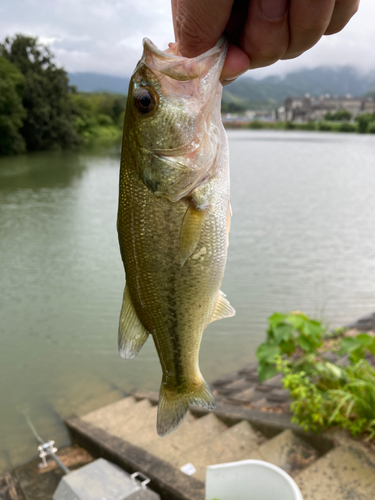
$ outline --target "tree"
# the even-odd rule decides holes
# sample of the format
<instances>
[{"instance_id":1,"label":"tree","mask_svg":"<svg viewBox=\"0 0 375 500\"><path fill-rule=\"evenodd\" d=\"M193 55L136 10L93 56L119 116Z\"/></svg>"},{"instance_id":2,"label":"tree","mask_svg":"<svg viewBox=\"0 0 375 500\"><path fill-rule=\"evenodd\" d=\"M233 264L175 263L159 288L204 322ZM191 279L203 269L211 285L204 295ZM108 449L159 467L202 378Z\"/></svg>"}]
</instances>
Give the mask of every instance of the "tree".
<instances>
[{"instance_id":1,"label":"tree","mask_svg":"<svg viewBox=\"0 0 375 500\"><path fill-rule=\"evenodd\" d=\"M324 117L325 120L330 121L350 121L352 117L352 114L348 111L344 109L340 109L335 112L336 113L327 112Z\"/></svg>"},{"instance_id":2,"label":"tree","mask_svg":"<svg viewBox=\"0 0 375 500\"><path fill-rule=\"evenodd\" d=\"M22 104L22 89L24 81L23 76L17 68L5 58L0 56L0 155L19 153L25 151L25 142L19 131L23 124L23 119L26 114Z\"/></svg>"},{"instance_id":3,"label":"tree","mask_svg":"<svg viewBox=\"0 0 375 500\"><path fill-rule=\"evenodd\" d=\"M29 151L36 150L45 150L55 148L67 148L77 145L80 141L76 125L76 111L70 96L72 89L69 85L68 75L64 69L56 67L52 60L54 56L47 47L41 44L34 38L18 34L12 39L7 37L4 43L0 45L0 54L17 67L24 77L24 84L22 93L23 103L26 113L23 125L20 130Z\"/></svg>"},{"instance_id":4,"label":"tree","mask_svg":"<svg viewBox=\"0 0 375 500\"><path fill-rule=\"evenodd\" d=\"M359 114L354 121L358 122L358 131L361 133L365 133L368 131L369 125L375 118L375 113L361 113L363 114Z\"/></svg>"}]
</instances>

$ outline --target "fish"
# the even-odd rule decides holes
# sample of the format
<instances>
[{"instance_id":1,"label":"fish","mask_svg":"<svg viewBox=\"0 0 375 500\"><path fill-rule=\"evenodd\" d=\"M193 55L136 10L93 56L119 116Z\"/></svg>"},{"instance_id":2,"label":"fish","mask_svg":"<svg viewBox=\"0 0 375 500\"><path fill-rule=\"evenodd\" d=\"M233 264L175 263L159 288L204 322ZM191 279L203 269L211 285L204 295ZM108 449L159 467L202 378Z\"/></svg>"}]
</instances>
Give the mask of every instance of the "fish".
<instances>
[{"instance_id":1,"label":"fish","mask_svg":"<svg viewBox=\"0 0 375 500\"><path fill-rule=\"evenodd\" d=\"M226 264L231 212L229 197L229 153L227 137L222 123L220 110L222 90L220 77L227 50L227 41L223 38L211 49L196 58L187 58L180 55L176 44L171 43L166 51L160 50L146 37L143 41L143 54L130 80L124 126L120 171L118 216L117 223L120 251L125 270L126 281L119 323L118 342L120 356L125 359L133 359L151 334L160 361L162 372L157 418L157 433L163 437L179 426L187 412L189 405L199 405L208 409L216 408L215 399L199 368L198 359L203 330L213 321L233 316L235 311L220 289Z\"/></svg>"}]
</instances>

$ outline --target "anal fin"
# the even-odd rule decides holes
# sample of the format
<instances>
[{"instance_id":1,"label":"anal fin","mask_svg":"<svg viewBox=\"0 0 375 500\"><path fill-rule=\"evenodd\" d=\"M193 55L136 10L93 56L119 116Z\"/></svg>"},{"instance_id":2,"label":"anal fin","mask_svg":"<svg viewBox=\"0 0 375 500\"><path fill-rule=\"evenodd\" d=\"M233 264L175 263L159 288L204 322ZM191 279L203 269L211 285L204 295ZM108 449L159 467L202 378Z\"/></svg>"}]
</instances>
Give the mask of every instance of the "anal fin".
<instances>
[{"instance_id":1,"label":"anal fin","mask_svg":"<svg viewBox=\"0 0 375 500\"><path fill-rule=\"evenodd\" d=\"M118 336L118 347L120 356L125 359L131 359L136 356L149 336L149 333L139 319L131 299L129 291L127 286L125 286L123 301L120 317Z\"/></svg>"},{"instance_id":2,"label":"anal fin","mask_svg":"<svg viewBox=\"0 0 375 500\"><path fill-rule=\"evenodd\" d=\"M188 258L192 255L198 243L206 216L206 211L197 209L195 201L191 200L186 212L181 226L179 238L180 256L180 261L182 267Z\"/></svg>"},{"instance_id":3,"label":"anal fin","mask_svg":"<svg viewBox=\"0 0 375 500\"><path fill-rule=\"evenodd\" d=\"M224 294L220 289L218 298L213 315L210 322L212 322L220 319L227 318L231 317L235 315L235 309L234 309L226 298L225 294Z\"/></svg>"}]
</instances>

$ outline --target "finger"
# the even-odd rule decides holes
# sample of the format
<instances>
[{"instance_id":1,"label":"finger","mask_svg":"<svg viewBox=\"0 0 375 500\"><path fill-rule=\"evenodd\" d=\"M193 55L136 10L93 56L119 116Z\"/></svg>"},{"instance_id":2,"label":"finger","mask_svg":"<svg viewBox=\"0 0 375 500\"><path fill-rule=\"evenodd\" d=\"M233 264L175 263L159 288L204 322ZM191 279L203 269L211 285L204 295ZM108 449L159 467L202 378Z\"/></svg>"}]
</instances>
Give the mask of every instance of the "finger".
<instances>
[{"instance_id":1,"label":"finger","mask_svg":"<svg viewBox=\"0 0 375 500\"><path fill-rule=\"evenodd\" d=\"M177 0L171 0L171 8L173 25L175 38L175 41L177 41L176 27L175 18L176 20L177 8Z\"/></svg>"},{"instance_id":2,"label":"finger","mask_svg":"<svg viewBox=\"0 0 375 500\"><path fill-rule=\"evenodd\" d=\"M316 44L324 34L330 23L335 4L335 0L291 0L289 10L290 41L288 49L282 58L285 59L295 58Z\"/></svg>"},{"instance_id":3,"label":"finger","mask_svg":"<svg viewBox=\"0 0 375 500\"><path fill-rule=\"evenodd\" d=\"M249 69L250 65L250 60L247 54L239 47L233 44L230 44L228 50L224 66L222 72L221 77L221 81L222 85L226 85L234 81L238 77Z\"/></svg>"},{"instance_id":4,"label":"finger","mask_svg":"<svg viewBox=\"0 0 375 500\"><path fill-rule=\"evenodd\" d=\"M229 20L232 8L233 0L176 0L174 4L174 21L176 38L179 52L186 57L194 57L199 55L213 47L222 35Z\"/></svg>"},{"instance_id":5,"label":"finger","mask_svg":"<svg viewBox=\"0 0 375 500\"><path fill-rule=\"evenodd\" d=\"M255 68L265 66L272 64L281 58L287 50L289 43L289 29L287 12L288 4L288 0L255 0L250 3L247 17L241 42L241 47L250 58L251 68Z\"/></svg>"},{"instance_id":6,"label":"finger","mask_svg":"<svg viewBox=\"0 0 375 500\"><path fill-rule=\"evenodd\" d=\"M336 0L335 6L331 20L324 34L329 35L337 33L343 29L349 21L354 14L358 11L359 5L359 0Z\"/></svg>"}]
</instances>

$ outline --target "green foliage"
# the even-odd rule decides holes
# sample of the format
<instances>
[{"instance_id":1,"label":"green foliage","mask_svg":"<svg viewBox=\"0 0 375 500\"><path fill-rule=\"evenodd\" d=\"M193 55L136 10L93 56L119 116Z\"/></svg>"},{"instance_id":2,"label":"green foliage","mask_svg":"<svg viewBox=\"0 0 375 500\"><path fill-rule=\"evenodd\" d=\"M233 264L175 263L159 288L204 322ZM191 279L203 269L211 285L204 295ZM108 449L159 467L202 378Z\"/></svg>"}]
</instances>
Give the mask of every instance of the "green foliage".
<instances>
[{"instance_id":1,"label":"green foliage","mask_svg":"<svg viewBox=\"0 0 375 500\"><path fill-rule=\"evenodd\" d=\"M244 103L240 101L235 100L231 101L226 101L222 100L221 105L221 112L224 113L244 113L249 107Z\"/></svg>"},{"instance_id":2,"label":"green foliage","mask_svg":"<svg viewBox=\"0 0 375 500\"><path fill-rule=\"evenodd\" d=\"M345 122L344 122L340 125L339 130L341 132L356 132L357 128L354 124L349 123Z\"/></svg>"},{"instance_id":3,"label":"green foliage","mask_svg":"<svg viewBox=\"0 0 375 500\"><path fill-rule=\"evenodd\" d=\"M364 359L367 353L375 354L375 337L364 333L353 336L345 336L345 329L338 330L329 336L325 335L325 330L320 322L310 319L301 312L288 314L274 313L269 319L266 342L260 345L257 352L259 363L259 376L262 381L278 372L283 372L283 386L289 390L293 400L291 406L293 414L292 421L300 425L307 431L317 431L334 426L345 428L354 436L365 433L371 438L375 435L375 369ZM327 354L336 353L337 359L346 354L348 358L347 364L333 363L327 359Z\"/></svg>"},{"instance_id":4,"label":"green foliage","mask_svg":"<svg viewBox=\"0 0 375 500\"><path fill-rule=\"evenodd\" d=\"M341 339L340 350L340 354L348 353L351 361L355 363L363 359L367 351L368 351L375 356L375 338L365 333L362 333L358 335L353 337L344 337Z\"/></svg>"},{"instance_id":5,"label":"green foliage","mask_svg":"<svg viewBox=\"0 0 375 500\"><path fill-rule=\"evenodd\" d=\"M22 104L22 92L24 81L23 77L17 67L0 55L0 155L19 153L25 151L25 143L19 131L23 124L23 120L26 114Z\"/></svg>"},{"instance_id":6,"label":"green foliage","mask_svg":"<svg viewBox=\"0 0 375 500\"><path fill-rule=\"evenodd\" d=\"M333 113L329 112L325 113L324 119L328 121L350 121L352 117L352 115L349 111L343 109L339 110Z\"/></svg>"},{"instance_id":7,"label":"green foliage","mask_svg":"<svg viewBox=\"0 0 375 500\"><path fill-rule=\"evenodd\" d=\"M364 113L359 115L358 115L355 120L358 124L358 131L361 133L366 133L368 132L373 133L375 132L370 132L370 126L373 126L375 118L375 113Z\"/></svg>"},{"instance_id":8,"label":"green foliage","mask_svg":"<svg viewBox=\"0 0 375 500\"><path fill-rule=\"evenodd\" d=\"M104 139L113 140L121 136L126 104L126 96L103 93L77 93L72 96L73 102L77 110L77 115L76 124L79 132L85 142L89 142L94 139Z\"/></svg>"},{"instance_id":9,"label":"green foliage","mask_svg":"<svg viewBox=\"0 0 375 500\"><path fill-rule=\"evenodd\" d=\"M285 123L285 129L288 130L292 130L296 129L297 126L298 125L292 122L288 121L286 122Z\"/></svg>"},{"instance_id":10,"label":"green foliage","mask_svg":"<svg viewBox=\"0 0 375 500\"><path fill-rule=\"evenodd\" d=\"M317 128L319 131L323 131L338 132L340 128L341 124L342 123L336 122L326 122L322 121L317 123Z\"/></svg>"},{"instance_id":11,"label":"green foliage","mask_svg":"<svg viewBox=\"0 0 375 500\"><path fill-rule=\"evenodd\" d=\"M330 125L324 122L320 122L318 125L318 130L321 131L331 131L332 129Z\"/></svg>"},{"instance_id":12,"label":"green foliage","mask_svg":"<svg viewBox=\"0 0 375 500\"><path fill-rule=\"evenodd\" d=\"M76 126L76 112L70 97L72 89L69 85L68 76L63 68L57 68L53 62L53 55L47 47L41 44L34 38L18 34L12 39L7 37L4 43L0 45L0 54L17 67L24 77L24 84L22 90L22 100L25 113L23 124L20 130L29 151L71 147L79 144L80 140Z\"/></svg>"},{"instance_id":13,"label":"green foliage","mask_svg":"<svg viewBox=\"0 0 375 500\"><path fill-rule=\"evenodd\" d=\"M309 355L317 353L317 349L322 345L325 330L319 321L309 319L306 315L297 311L289 314L275 313L268 319L269 324L266 341L260 345L257 351L257 356L259 361L258 374L261 381L271 377L277 372L275 362L278 356L285 355L289 357L299 349L303 354L299 361L301 368L308 360Z\"/></svg>"},{"instance_id":14,"label":"green foliage","mask_svg":"<svg viewBox=\"0 0 375 500\"><path fill-rule=\"evenodd\" d=\"M292 398L291 409L293 413L292 421L298 424L307 431L319 431L332 426L338 426L347 430L354 436L364 433L368 433L368 438L372 438L375 434L375 370L363 359L354 364L344 368L337 367L340 377L316 372L313 377L308 375L303 371L297 371L295 366L290 362L283 360L279 357L276 362L278 370L284 374L283 381L284 388L289 389Z\"/></svg>"},{"instance_id":15,"label":"green foliage","mask_svg":"<svg viewBox=\"0 0 375 500\"><path fill-rule=\"evenodd\" d=\"M306 123L299 123L286 121L284 125L285 130L305 130L310 131L317 130L317 125L314 121L310 121Z\"/></svg>"},{"instance_id":16,"label":"green foliage","mask_svg":"<svg viewBox=\"0 0 375 500\"><path fill-rule=\"evenodd\" d=\"M267 126L266 122L263 122L259 120L254 120L249 123L248 128L253 129L262 129L267 127Z\"/></svg>"},{"instance_id":17,"label":"green foliage","mask_svg":"<svg viewBox=\"0 0 375 500\"><path fill-rule=\"evenodd\" d=\"M369 114L362 114L356 117L356 121L358 124L358 129L359 133L366 133L368 128L369 123L371 119L371 115Z\"/></svg>"},{"instance_id":18,"label":"green foliage","mask_svg":"<svg viewBox=\"0 0 375 500\"><path fill-rule=\"evenodd\" d=\"M291 410L293 414L292 422L299 424L305 431L318 431L327 424L327 416L328 414L327 401L323 399L323 395L311 381L304 371L295 372L289 363L282 360L280 356L277 360L277 370L283 373L283 382L284 388L289 390L293 401L291 404Z\"/></svg>"},{"instance_id":19,"label":"green foliage","mask_svg":"<svg viewBox=\"0 0 375 500\"><path fill-rule=\"evenodd\" d=\"M308 123L304 124L305 126L304 130L316 130L316 123L313 121L309 121Z\"/></svg>"},{"instance_id":20,"label":"green foliage","mask_svg":"<svg viewBox=\"0 0 375 500\"><path fill-rule=\"evenodd\" d=\"M368 125L368 133L375 134L375 121L370 121Z\"/></svg>"}]
</instances>

